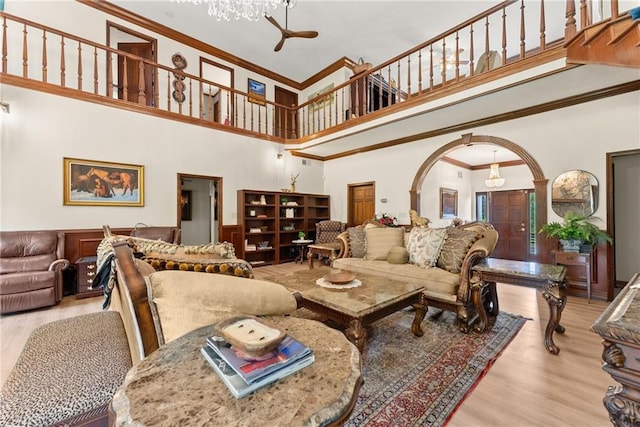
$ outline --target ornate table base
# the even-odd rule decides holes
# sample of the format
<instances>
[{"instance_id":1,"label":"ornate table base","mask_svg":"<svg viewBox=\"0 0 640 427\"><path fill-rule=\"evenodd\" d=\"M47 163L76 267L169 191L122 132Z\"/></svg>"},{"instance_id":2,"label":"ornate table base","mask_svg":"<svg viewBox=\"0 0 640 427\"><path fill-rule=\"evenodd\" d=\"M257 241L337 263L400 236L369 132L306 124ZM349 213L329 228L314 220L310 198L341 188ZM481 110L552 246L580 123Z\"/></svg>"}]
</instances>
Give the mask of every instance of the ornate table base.
<instances>
[{"instance_id":1,"label":"ornate table base","mask_svg":"<svg viewBox=\"0 0 640 427\"><path fill-rule=\"evenodd\" d=\"M485 283L488 288L488 301L495 305L492 309L497 311L497 297L495 287L496 282L533 287L539 289L549 308L550 318L546 327L544 342L546 349L552 354L557 355L560 351L553 341L553 332L563 333L565 329L560 325L561 315L567 300L565 283L566 267L559 265L552 265L528 262L490 258L471 268L478 276L479 284L473 285L477 287ZM479 328L483 329L487 321L486 314L481 313L478 309L480 318ZM474 292L474 300L479 297L480 292Z\"/></svg>"}]
</instances>

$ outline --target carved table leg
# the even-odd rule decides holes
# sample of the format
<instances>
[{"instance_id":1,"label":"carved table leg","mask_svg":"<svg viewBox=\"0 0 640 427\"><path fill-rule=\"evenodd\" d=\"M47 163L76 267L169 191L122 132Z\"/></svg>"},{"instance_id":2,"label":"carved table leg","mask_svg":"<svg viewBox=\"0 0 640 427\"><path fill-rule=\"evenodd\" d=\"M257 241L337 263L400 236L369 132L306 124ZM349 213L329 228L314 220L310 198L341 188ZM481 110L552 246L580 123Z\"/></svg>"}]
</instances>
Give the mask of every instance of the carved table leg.
<instances>
[{"instance_id":1,"label":"carved table leg","mask_svg":"<svg viewBox=\"0 0 640 427\"><path fill-rule=\"evenodd\" d=\"M307 256L309 265L309 269L313 269L314 268L313 261L313 253L311 248L308 248L308 251Z\"/></svg>"},{"instance_id":2,"label":"carved table leg","mask_svg":"<svg viewBox=\"0 0 640 427\"><path fill-rule=\"evenodd\" d=\"M550 317L546 327L544 340L545 346L550 353L556 355L558 354L560 350L553 341L553 335L554 331L561 333L563 333L565 329L560 324L562 312L566 304L567 297L566 294L566 285L563 283L551 283L548 288L542 291L542 295L547 302L550 312ZM557 288L557 293L552 291Z\"/></svg>"},{"instance_id":3,"label":"carved table leg","mask_svg":"<svg viewBox=\"0 0 640 427\"><path fill-rule=\"evenodd\" d=\"M484 332L486 329L489 322L482 297L483 291L490 282L484 282L476 271L471 278L471 294L473 303L479 318L479 323L473 328L477 332ZM495 289L495 282L494 284L494 291Z\"/></svg>"},{"instance_id":4,"label":"carved table leg","mask_svg":"<svg viewBox=\"0 0 640 427\"><path fill-rule=\"evenodd\" d=\"M419 302L412 305L415 310L415 316L411 328L414 335L420 337L424 335L424 333L421 327L421 323L426 315L428 308L428 303L426 297L421 293L419 297Z\"/></svg>"},{"instance_id":5,"label":"carved table leg","mask_svg":"<svg viewBox=\"0 0 640 427\"><path fill-rule=\"evenodd\" d=\"M362 354L366 342L367 334L366 330L359 319L352 319L349 323L349 325L345 332L346 337L355 345Z\"/></svg>"}]
</instances>

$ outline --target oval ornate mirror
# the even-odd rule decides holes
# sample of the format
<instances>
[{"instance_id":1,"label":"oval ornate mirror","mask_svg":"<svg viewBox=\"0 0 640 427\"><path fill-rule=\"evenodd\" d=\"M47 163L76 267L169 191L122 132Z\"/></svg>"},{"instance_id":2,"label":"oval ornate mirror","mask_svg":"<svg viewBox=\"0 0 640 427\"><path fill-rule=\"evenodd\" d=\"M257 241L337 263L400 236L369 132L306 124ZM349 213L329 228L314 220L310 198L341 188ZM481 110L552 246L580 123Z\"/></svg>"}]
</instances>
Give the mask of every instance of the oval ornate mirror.
<instances>
[{"instance_id":1,"label":"oval ornate mirror","mask_svg":"<svg viewBox=\"0 0 640 427\"><path fill-rule=\"evenodd\" d=\"M563 173L554 180L552 186L552 208L555 213L562 217L569 212L589 216L593 214L597 209L598 201L598 182L596 177L591 173L581 170L572 170Z\"/></svg>"}]
</instances>

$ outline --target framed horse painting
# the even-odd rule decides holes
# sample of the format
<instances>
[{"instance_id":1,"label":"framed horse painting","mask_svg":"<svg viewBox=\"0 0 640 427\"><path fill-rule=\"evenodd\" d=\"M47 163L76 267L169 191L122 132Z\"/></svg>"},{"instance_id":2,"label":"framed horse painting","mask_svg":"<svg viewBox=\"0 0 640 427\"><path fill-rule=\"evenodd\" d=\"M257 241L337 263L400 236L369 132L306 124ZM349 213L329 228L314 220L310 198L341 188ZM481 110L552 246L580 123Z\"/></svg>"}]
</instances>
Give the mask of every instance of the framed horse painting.
<instances>
[{"instance_id":1,"label":"framed horse painting","mask_svg":"<svg viewBox=\"0 0 640 427\"><path fill-rule=\"evenodd\" d=\"M117 163L69 158L64 158L64 180L63 199L64 205L103 206L144 206L144 166L131 164Z\"/></svg>"}]
</instances>

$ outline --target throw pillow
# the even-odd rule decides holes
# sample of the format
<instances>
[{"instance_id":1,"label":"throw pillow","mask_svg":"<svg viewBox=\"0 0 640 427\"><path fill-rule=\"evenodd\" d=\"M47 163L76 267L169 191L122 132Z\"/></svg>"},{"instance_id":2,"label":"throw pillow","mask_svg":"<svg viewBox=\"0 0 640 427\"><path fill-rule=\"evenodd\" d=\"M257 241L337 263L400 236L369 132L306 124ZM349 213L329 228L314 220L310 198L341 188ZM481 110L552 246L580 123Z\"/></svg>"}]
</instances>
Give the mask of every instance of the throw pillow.
<instances>
[{"instance_id":1,"label":"throw pillow","mask_svg":"<svg viewBox=\"0 0 640 427\"><path fill-rule=\"evenodd\" d=\"M435 266L441 251L443 245L447 236L447 230L443 228L438 229L434 228L415 227L411 230L407 244L407 249L409 253L409 262L422 267L431 267Z\"/></svg>"},{"instance_id":2,"label":"throw pillow","mask_svg":"<svg viewBox=\"0 0 640 427\"><path fill-rule=\"evenodd\" d=\"M364 259L367 260L386 260L389 251L392 247L403 246L404 230L402 227L397 228L383 227L372 227L370 228L365 228L366 248Z\"/></svg>"},{"instance_id":3,"label":"throw pillow","mask_svg":"<svg viewBox=\"0 0 640 427\"><path fill-rule=\"evenodd\" d=\"M355 258L363 258L365 254L365 232L364 228L358 227L351 227L347 228L350 253L349 256Z\"/></svg>"},{"instance_id":4,"label":"throw pillow","mask_svg":"<svg viewBox=\"0 0 640 427\"><path fill-rule=\"evenodd\" d=\"M387 261L391 264L404 264L408 262L409 258L409 254L406 248L402 246L397 247L392 247L389 251L387 257Z\"/></svg>"},{"instance_id":5,"label":"throw pillow","mask_svg":"<svg viewBox=\"0 0 640 427\"><path fill-rule=\"evenodd\" d=\"M437 262L437 266L452 273L460 273L462 264L466 256L468 251L473 244L481 236L475 231L462 229L455 227L449 227L447 230L447 237Z\"/></svg>"}]
</instances>

